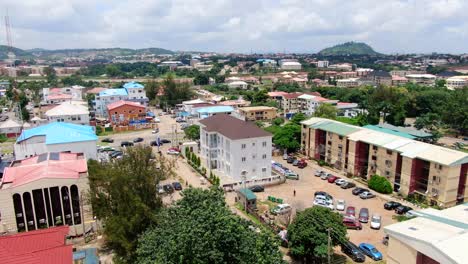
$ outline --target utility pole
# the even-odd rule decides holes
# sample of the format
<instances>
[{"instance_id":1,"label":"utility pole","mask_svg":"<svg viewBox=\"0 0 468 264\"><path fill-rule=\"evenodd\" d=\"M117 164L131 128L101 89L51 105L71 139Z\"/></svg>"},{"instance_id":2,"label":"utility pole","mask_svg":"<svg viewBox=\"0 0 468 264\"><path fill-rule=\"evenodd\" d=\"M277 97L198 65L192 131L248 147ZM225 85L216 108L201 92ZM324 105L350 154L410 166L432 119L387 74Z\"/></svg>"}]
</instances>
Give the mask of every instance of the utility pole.
<instances>
[{"instance_id":1,"label":"utility pole","mask_svg":"<svg viewBox=\"0 0 468 264\"><path fill-rule=\"evenodd\" d=\"M328 260L328 264L331 264L331 251L330 253L331 249L331 230L333 229L329 228L327 229L328 235L327 250Z\"/></svg>"}]
</instances>

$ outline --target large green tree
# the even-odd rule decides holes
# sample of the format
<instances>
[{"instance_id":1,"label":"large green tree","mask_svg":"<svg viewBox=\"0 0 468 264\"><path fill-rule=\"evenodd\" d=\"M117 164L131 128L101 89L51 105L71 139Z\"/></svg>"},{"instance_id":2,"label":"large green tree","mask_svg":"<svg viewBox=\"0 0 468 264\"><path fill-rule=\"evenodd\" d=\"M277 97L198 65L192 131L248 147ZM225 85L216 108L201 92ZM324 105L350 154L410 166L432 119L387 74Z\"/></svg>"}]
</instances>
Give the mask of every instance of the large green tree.
<instances>
[{"instance_id":1,"label":"large green tree","mask_svg":"<svg viewBox=\"0 0 468 264\"><path fill-rule=\"evenodd\" d=\"M175 106L183 101L191 99L193 93L189 85L185 83L179 84L176 83L173 75L168 75L163 81L162 85L164 90L164 94L161 99L161 103L164 107L169 106Z\"/></svg>"},{"instance_id":2,"label":"large green tree","mask_svg":"<svg viewBox=\"0 0 468 264\"><path fill-rule=\"evenodd\" d=\"M371 123L375 123L375 117L380 117L381 112L383 115L384 121L394 125L400 126L404 124L405 119L406 115L406 111L405 107L407 103L409 98L407 89L403 87L394 87L380 86L376 88L369 94L367 103L368 105L369 116L373 117Z\"/></svg>"},{"instance_id":3,"label":"large green tree","mask_svg":"<svg viewBox=\"0 0 468 264\"><path fill-rule=\"evenodd\" d=\"M300 125L291 122L281 126L271 126L264 129L268 131L273 134L273 143L279 148L288 150L289 152L293 152L300 148L301 130Z\"/></svg>"},{"instance_id":4,"label":"large green tree","mask_svg":"<svg viewBox=\"0 0 468 264\"><path fill-rule=\"evenodd\" d=\"M314 114L315 117L319 117L331 119L336 119L337 112L337 108L331 104L323 103L324 104L320 104L315 111Z\"/></svg>"},{"instance_id":5,"label":"large green tree","mask_svg":"<svg viewBox=\"0 0 468 264\"><path fill-rule=\"evenodd\" d=\"M184 129L185 137L191 140L199 140L200 138L200 126L196 125L192 125Z\"/></svg>"},{"instance_id":6,"label":"large green tree","mask_svg":"<svg viewBox=\"0 0 468 264\"><path fill-rule=\"evenodd\" d=\"M251 223L233 214L226 205L223 191L216 187L206 190L195 188L185 189L182 193L183 198L162 212L160 221L140 237L137 251L138 257L135 263L150 264L190 264L213 263L251 263L270 264L284 263L276 241L271 234L261 231L257 233L250 228Z\"/></svg>"},{"instance_id":7,"label":"large green tree","mask_svg":"<svg viewBox=\"0 0 468 264\"><path fill-rule=\"evenodd\" d=\"M288 228L288 237L290 252L292 256L303 260L307 263L323 260L327 257L328 250L327 246L328 238L328 229L330 228L332 251L333 247L347 240L346 237L347 232L346 228L342 223L342 216L338 213L334 212L329 209L324 207L315 206L298 213L296 217Z\"/></svg>"},{"instance_id":8,"label":"large green tree","mask_svg":"<svg viewBox=\"0 0 468 264\"><path fill-rule=\"evenodd\" d=\"M137 146L126 149L122 159L107 163L100 163L91 159L88 164L90 188L89 199L92 205L94 214L104 223L104 233L108 247L115 252L119 261L131 263L134 261L138 236L150 226L158 222L157 215L163 205L156 187L159 181L173 175L173 163L161 156L153 157L151 146Z\"/></svg>"}]
</instances>

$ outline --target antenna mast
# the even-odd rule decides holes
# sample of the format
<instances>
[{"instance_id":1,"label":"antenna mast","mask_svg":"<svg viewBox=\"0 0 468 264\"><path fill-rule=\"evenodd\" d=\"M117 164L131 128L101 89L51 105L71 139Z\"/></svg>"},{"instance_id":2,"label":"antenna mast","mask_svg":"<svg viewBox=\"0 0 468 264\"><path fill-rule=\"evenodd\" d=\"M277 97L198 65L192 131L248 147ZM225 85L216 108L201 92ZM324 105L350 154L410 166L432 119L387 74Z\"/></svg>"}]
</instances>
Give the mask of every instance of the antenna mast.
<instances>
[{"instance_id":1,"label":"antenna mast","mask_svg":"<svg viewBox=\"0 0 468 264\"><path fill-rule=\"evenodd\" d=\"M8 55L8 59L7 61L10 67L14 67L14 64L16 56L13 51L13 47L11 33L11 29L9 17L8 13L8 9L6 15L4 18L5 27L6 33L6 37L8 50L7 57Z\"/></svg>"}]
</instances>

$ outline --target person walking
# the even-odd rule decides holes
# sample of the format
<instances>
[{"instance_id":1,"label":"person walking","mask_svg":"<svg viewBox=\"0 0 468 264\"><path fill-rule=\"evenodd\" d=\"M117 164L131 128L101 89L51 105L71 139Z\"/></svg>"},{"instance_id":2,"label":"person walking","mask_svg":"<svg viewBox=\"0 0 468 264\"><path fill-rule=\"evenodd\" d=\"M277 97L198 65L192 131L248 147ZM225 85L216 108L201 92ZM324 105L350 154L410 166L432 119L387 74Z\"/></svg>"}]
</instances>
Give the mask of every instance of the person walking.
<instances>
[{"instance_id":1,"label":"person walking","mask_svg":"<svg viewBox=\"0 0 468 264\"><path fill-rule=\"evenodd\" d=\"M296 195L296 190L294 188L293 194L295 198Z\"/></svg>"}]
</instances>

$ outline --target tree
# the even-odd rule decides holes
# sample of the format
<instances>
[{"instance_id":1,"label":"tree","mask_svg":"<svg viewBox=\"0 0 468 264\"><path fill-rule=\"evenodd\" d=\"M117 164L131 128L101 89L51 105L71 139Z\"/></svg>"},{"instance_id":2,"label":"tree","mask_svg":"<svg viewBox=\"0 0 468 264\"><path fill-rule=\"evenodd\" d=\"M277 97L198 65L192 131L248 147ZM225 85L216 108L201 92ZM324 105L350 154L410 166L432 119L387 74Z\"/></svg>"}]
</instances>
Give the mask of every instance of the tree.
<instances>
[{"instance_id":1,"label":"tree","mask_svg":"<svg viewBox=\"0 0 468 264\"><path fill-rule=\"evenodd\" d=\"M305 260L305 263L312 263L313 260L322 260L327 257L327 244L328 238L327 233L327 229L331 228L331 248L346 241L346 228L342 223L342 216L338 213L334 212L329 209L324 207L315 206L298 213L296 217L288 228L288 237L290 253L294 257Z\"/></svg>"},{"instance_id":2,"label":"tree","mask_svg":"<svg viewBox=\"0 0 468 264\"><path fill-rule=\"evenodd\" d=\"M299 125L300 123L301 122L307 119L307 116L304 114L300 112L294 114L290 121L295 124Z\"/></svg>"},{"instance_id":3,"label":"tree","mask_svg":"<svg viewBox=\"0 0 468 264\"><path fill-rule=\"evenodd\" d=\"M197 85L208 85L209 83L209 76L205 74L199 74L195 76L194 80L194 84Z\"/></svg>"},{"instance_id":4,"label":"tree","mask_svg":"<svg viewBox=\"0 0 468 264\"><path fill-rule=\"evenodd\" d=\"M251 229L252 223L231 213L225 202L223 191L219 188L213 187L207 190L196 188L185 189L182 193L183 198L177 201L175 205L164 210L157 225L151 228L140 237L138 246L136 263L148 264L205 263L239 263L243 264L252 263L270 264L284 263L276 241L270 234L264 231L257 233Z\"/></svg>"},{"instance_id":5,"label":"tree","mask_svg":"<svg viewBox=\"0 0 468 264\"><path fill-rule=\"evenodd\" d=\"M279 117L274 119L273 118L272 125L279 126L284 123L284 119Z\"/></svg>"},{"instance_id":6,"label":"tree","mask_svg":"<svg viewBox=\"0 0 468 264\"><path fill-rule=\"evenodd\" d=\"M197 125L192 125L184 129L185 137L191 140L199 140L200 138L200 127Z\"/></svg>"},{"instance_id":7,"label":"tree","mask_svg":"<svg viewBox=\"0 0 468 264\"><path fill-rule=\"evenodd\" d=\"M293 152L300 148L301 130L300 125L289 123L281 127L269 126L266 130L273 133L273 141L275 145L283 149L287 149L289 152Z\"/></svg>"},{"instance_id":8,"label":"tree","mask_svg":"<svg viewBox=\"0 0 468 264\"><path fill-rule=\"evenodd\" d=\"M188 100L192 98L192 92L189 85L184 83L182 84L176 84L174 80L174 75L168 75L163 81L162 85L164 89L164 94L161 99L161 102L165 108L165 106L175 106L183 101Z\"/></svg>"},{"instance_id":9,"label":"tree","mask_svg":"<svg viewBox=\"0 0 468 264\"><path fill-rule=\"evenodd\" d=\"M173 169L173 163L162 156L153 156L151 147L137 146L127 148L122 159L109 163L100 163L94 160L88 161L89 178L90 186L89 197L95 216L104 222L104 234L109 248L113 249L119 259L124 262L132 262L135 258L135 252L138 236L149 226L157 222L157 215L163 205L155 185L161 180L174 175Z\"/></svg>"},{"instance_id":10,"label":"tree","mask_svg":"<svg viewBox=\"0 0 468 264\"><path fill-rule=\"evenodd\" d=\"M330 104L324 103L322 104L320 104L315 111L314 114L315 117L319 117L331 119L336 119L337 112L337 108Z\"/></svg>"},{"instance_id":11,"label":"tree","mask_svg":"<svg viewBox=\"0 0 468 264\"><path fill-rule=\"evenodd\" d=\"M376 191L380 193L387 194L391 194L393 191L392 185L391 184L385 177L377 175L372 175L368 182L368 187L371 189Z\"/></svg>"},{"instance_id":12,"label":"tree","mask_svg":"<svg viewBox=\"0 0 468 264\"><path fill-rule=\"evenodd\" d=\"M44 68L44 73L47 77L47 81L50 85L55 86L57 85L57 77L56 72L54 68L49 66L49 67Z\"/></svg>"},{"instance_id":13,"label":"tree","mask_svg":"<svg viewBox=\"0 0 468 264\"><path fill-rule=\"evenodd\" d=\"M105 66L105 72L107 76L112 77L117 77L122 75L122 71L117 67L118 66L114 64L110 64Z\"/></svg>"},{"instance_id":14,"label":"tree","mask_svg":"<svg viewBox=\"0 0 468 264\"><path fill-rule=\"evenodd\" d=\"M367 100L368 106L369 117L371 117L370 123L374 124L375 118L380 116L381 112L383 115L384 121L389 123L393 125L399 126L404 125L404 121L406 116L406 109L405 107L408 102L409 97L407 88L401 87L395 87L379 86L372 91L369 95Z\"/></svg>"}]
</instances>

